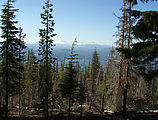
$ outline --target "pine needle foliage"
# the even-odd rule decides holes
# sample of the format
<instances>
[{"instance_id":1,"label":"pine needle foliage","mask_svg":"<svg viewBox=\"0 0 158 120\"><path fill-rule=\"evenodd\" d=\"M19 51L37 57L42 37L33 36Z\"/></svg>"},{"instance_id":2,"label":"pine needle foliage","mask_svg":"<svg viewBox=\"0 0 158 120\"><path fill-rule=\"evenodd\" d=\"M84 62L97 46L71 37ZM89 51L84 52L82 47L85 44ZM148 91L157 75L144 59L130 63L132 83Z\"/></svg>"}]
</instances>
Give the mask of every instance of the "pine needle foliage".
<instances>
[{"instance_id":1,"label":"pine needle foliage","mask_svg":"<svg viewBox=\"0 0 158 120\"><path fill-rule=\"evenodd\" d=\"M1 45L0 50L0 59L1 65L0 70L0 74L2 78L4 86L3 87L5 99L5 106L6 110L5 113L5 117L9 116L8 115L8 106L9 100L8 102L9 96L11 96L17 94L22 89L19 81L22 77L22 74L18 71L20 70L18 69L23 70L23 66L20 65L22 64L18 64L22 61L21 57L19 60L19 48L23 47L22 46L20 39L16 36L19 32L18 28L16 26L17 22L18 23L15 19L16 15L15 14L18 10L19 9L15 9L13 4L17 1L13 0L7 0L6 4L4 5L3 5L1 19L1 24L2 34L1 36L3 40L4 41L0 42Z\"/></svg>"},{"instance_id":2,"label":"pine needle foliage","mask_svg":"<svg viewBox=\"0 0 158 120\"><path fill-rule=\"evenodd\" d=\"M53 28L55 24L53 19L52 12L53 12L52 5L49 0L48 0L45 2L45 6L43 6L43 8L44 12L41 15L42 20L41 22L44 27L43 29L39 29L39 35L41 39L40 38L39 44L39 48L38 50L41 57L40 61L41 65L41 70L44 70L44 73L40 75L41 77L41 82L40 80L42 87L41 85L42 95L41 94L44 107L44 114L47 120L48 114L48 99L50 92L51 94L52 87L52 83L50 71L51 69L52 63L54 63L53 53L53 49L52 47L54 46L53 42L54 40L52 38L57 35L55 34L54 33L54 28Z\"/></svg>"},{"instance_id":3,"label":"pine needle foliage","mask_svg":"<svg viewBox=\"0 0 158 120\"><path fill-rule=\"evenodd\" d=\"M139 12L133 11L138 15L135 15L140 17L137 23L133 28L133 32L134 36L138 39L138 42L134 43L132 47L133 48L127 49L120 48L119 50L123 52L127 58L131 59L135 66L140 72L140 73L146 80L150 80L154 78L158 75L157 72L158 67L157 63L158 53L158 38L157 34L158 32L157 28L158 24L157 23L158 17L158 13L157 11L153 11Z\"/></svg>"},{"instance_id":4,"label":"pine needle foliage","mask_svg":"<svg viewBox=\"0 0 158 120\"><path fill-rule=\"evenodd\" d=\"M66 68L65 67L65 71L63 79L60 84L59 87L60 87L60 91L62 95L62 97L67 99L69 104L69 117L70 115L70 110L71 106L72 102L71 104L72 101L76 96L78 83L76 79L76 72L77 72L75 68L76 58L77 54L73 53L75 52L74 49L76 45L77 41L76 39L75 39L72 45L71 49L71 53L67 59L69 60L69 62Z\"/></svg>"}]
</instances>

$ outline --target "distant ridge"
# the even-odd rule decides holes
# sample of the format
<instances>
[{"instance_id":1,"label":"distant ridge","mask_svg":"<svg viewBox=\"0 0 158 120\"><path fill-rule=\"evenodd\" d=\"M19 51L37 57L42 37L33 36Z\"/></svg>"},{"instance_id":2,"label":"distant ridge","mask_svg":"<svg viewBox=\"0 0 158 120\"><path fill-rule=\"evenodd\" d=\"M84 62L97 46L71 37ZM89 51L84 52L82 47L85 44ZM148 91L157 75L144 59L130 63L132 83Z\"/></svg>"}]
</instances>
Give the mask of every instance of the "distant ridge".
<instances>
[{"instance_id":1,"label":"distant ridge","mask_svg":"<svg viewBox=\"0 0 158 120\"><path fill-rule=\"evenodd\" d=\"M101 60L105 60L107 57L112 47L108 45L104 45L92 44L83 44L81 45L77 45L75 49L76 53L79 54L78 57L80 59L91 59L94 51L96 49L99 55L100 59ZM67 57L70 53L71 45L65 44L56 44L56 46L54 48L54 56L60 59L63 58ZM38 56L38 44L26 44L27 46L27 48L35 50L34 51L36 56Z\"/></svg>"}]
</instances>

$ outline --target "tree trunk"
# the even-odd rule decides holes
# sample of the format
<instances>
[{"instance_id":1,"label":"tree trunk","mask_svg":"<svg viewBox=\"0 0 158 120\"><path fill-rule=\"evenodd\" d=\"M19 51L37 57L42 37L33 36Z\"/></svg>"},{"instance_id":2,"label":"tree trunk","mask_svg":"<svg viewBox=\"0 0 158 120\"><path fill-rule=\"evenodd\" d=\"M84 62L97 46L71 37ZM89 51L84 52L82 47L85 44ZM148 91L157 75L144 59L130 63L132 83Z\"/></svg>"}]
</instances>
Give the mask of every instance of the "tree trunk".
<instances>
[{"instance_id":1,"label":"tree trunk","mask_svg":"<svg viewBox=\"0 0 158 120\"><path fill-rule=\"evenodd\" d=\"M18 98L19 96L19 118L21 115L21 97L20 92Z\"/></svg>"},{"instance_id":2,"label":"tree trunk","mask_svg":"<svg viewBox=\"0 0 158 120\"><path fill-rule=\"evenodd\" d=\"M49 91L48 93L49 89L48 87L49 85L49 63L48 50L48 31L49 33L48 28L48 14L50 13L47 13L47 18L46 31L46 59L45 57L46 63L46 89L45 87L46 91L46 95L45 108L45 114L46 120L48 117L48 97ZM47 11L49 11L48 8L47 6Z\"/></svg>"},{"instance_id":3,"label":"tree trunk","mask_svg":"<svg viewBox=\"0 0 158 120\"><path fill-rule=\"evenodd\" d=\"M104 113L104 93L102 96L102 108L101 106L102 110L102 113Z\"/></svg>"},{"instance_id":4,"label":"tree trunk","mask_svg":"<svg viewBox=\"0 0 158 120\"><path fill-rule=\"evenodd\" d=\"M83 110L83 103L81 101L81 108L80 115L82 118Z\"/></svg>"},{"instance_id":5,"label":"tree trunk","mask_svg":"<svg viewBox=\"0 0 158 120\"><path fill-rule=\"evenodd\" d=\"M69 104L68 113L68 118L70 118L71 114L71 97L69 97L68 104Z\"/></svg>"},{"instance_id":6,"label":"tree trunk","mask_svg":"<svg viewBox=\"0 0 158 120\"><path fill-rule=\"evenodd\" d=\"M8 77L8 73L5 69L5 76L6 74L5 79L5 91L6 89L5 94L5 103L6 101L5 108L5 117L7 120L8 116L8 102L9 104L8 100L9 96L8 84L9 78ZM8 53L6 53L6 63L5 67L8 68ZM7 49L8 51L8 48Z\"/></svg>"},{"instance_id":7,"label":"tree trunk","mask_svg":"<svg viewBox=\"0 0 158 120\"><path fill-rule=\"evenodd\" d=\"M126 84L124 91L123 106L123 116L126 116L127 106L127 97L128 85Z\"/></svg>"},{"instance_id":8,"label":"tree trunk","mask_svg":"<svg viewBox=\"0 0 158 120\"><path fill-rule=\"evenodd\" d=\"M127 95L128 91L129 79L128 81L129 75L129 61L127 58L126 62L126 66L127 64L126 69L126 84L124 89L124 93L123 106L123 116L126 116L127 106ZM131 42L131 2L129 2L129 9L128 7L129 11L129 13L128 20L129 18L128 25L128 36L127 47L130 48Z\"/></svg>"},{"instance_id":9,"label":"tree trunk","mask_svg":"<svg viewBox=\"0 0 158 120\"><path fill-rule=\"evenodd\" d=\"M48 118L48 88L46 88L46 96L44 97L46 97L44 102L45 104L44 111L45 119L47 120Z\"/></svg>"},{"instance_id":10,"label":"tree trunk","mask_svg":"<svg viewBox=\"0 0 158 120\"><path fill-rule=\"evenodd\" d=\"M6 102L5 107L5 117L7 120L8 116L8 77L6 75L6 89L5 102Z\"/></svg>"},{"instance_id":11,"label":"tree trunk","mask_svg":"<svg viewBox=\"0 0 158 120\"><path fill-rule=\"evenodd\" d=\"M122 83L124 80L124 74L123 76L124 72L124 66L125 68L124 63L124 56L121 52L120 58L119 69L119 80L118 89L117 93L118 91L117 95L116 108L117 111L120 111L122 107L121 100L122 102ZM123 13L122 24L122 28L121 43L121 47L124 48L125 40L125 24L126 20L125 22L126 18L126 13L125 15L126 11L125 6L126 6L126 2L127 1L123 0Z\"/></svg>"}]
</instances>

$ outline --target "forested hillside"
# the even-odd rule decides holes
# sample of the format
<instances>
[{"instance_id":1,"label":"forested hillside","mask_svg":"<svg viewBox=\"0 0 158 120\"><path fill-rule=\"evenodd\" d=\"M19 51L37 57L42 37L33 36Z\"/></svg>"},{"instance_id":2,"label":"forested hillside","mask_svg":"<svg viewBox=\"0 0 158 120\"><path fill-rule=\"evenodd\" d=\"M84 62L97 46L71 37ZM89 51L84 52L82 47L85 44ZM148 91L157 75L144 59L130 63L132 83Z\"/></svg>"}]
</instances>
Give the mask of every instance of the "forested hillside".
<instances>
[{"instance_id":1,"label":"forested hillside","mask_svg":"<svg viewBox=\"0 0 158 120\"><path fill-rule=\"evenodd\" d=\"M20 9L16 8L16 0L6 0L6 2L2 7L1 11L0 26L1 30L0 34L1 38L0 47L0 120L19 119L42 119L62 120L69 119L100 120L105 119L109 120L122 119L128 119L132 120L139 119L147 120L154 119L154 120L158 119L158 11L143 11L135 10L134 7L141 2L145 4L150 4L150 2L156 2L156 0L122 0L122 5L120 5L122 15L120 16L115 15L119 20L115 35L117 39L114 46L92 44L80 45L78 43L78 39L74 38L72 45L60 44L54 45L54 37L58 35L55 32L54 8L51 0L45 0L45 3L41 9L41 27L39 30L39 43L35 44L29 44L24 41L27 35L23 32L25 28L19 27L18 21L15 16Z\"/></svg>"}]
</instances>

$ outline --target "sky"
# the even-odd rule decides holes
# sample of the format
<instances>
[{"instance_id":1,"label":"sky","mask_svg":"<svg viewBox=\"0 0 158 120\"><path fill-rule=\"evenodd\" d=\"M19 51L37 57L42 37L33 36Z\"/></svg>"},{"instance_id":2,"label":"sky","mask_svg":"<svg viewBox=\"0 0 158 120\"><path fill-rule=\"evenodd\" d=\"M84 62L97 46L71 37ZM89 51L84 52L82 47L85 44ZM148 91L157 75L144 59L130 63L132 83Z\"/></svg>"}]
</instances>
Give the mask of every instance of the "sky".
<instances>
[{"instance_id":1,"label":"sky","mask_svg":"<svg viewBox=\"0 0 158 120\"><path fill-rule=\"evenodd\" d=\"M53 4L53 15L55 24L54 29L54 33L58 34L54 38L55 43L58 44L72 44L72 43L77 36L78 45L79 44L96 44L113 45L117 39L117 38L113 37L113 36L117 30L115 26L117 26L118 22L118 20L114 15L114 13L119 16L121 13L120 9L122 5L122 0L50 0ZM45 4L43 3L47 0L16 0L15 7L19 9L19 10L16 14L16 20L20 22L16 25L23 28L24 32L26 35L25 42L28 43L38 43L39 39L39 29L42 28L40 15L43 11L42 6ZM147 4L139 3L139 5L135 6L135 9L144 10L157 10L158 12L158 2L151 2ZM0 0L0 9L3 9L2 5L6 3L7 0ZM0 13L1 15L1 10Z\"/></svg>"}]
</instances>

